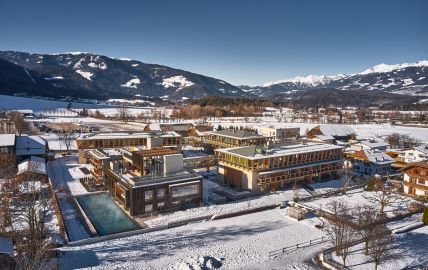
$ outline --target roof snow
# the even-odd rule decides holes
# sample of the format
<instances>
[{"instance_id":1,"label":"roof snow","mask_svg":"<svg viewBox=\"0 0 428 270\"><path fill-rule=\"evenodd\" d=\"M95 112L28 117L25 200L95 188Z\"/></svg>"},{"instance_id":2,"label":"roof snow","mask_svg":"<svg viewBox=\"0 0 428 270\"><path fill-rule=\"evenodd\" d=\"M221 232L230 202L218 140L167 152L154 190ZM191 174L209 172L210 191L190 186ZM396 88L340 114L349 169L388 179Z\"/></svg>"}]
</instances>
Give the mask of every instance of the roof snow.
<instances>
[{"instance_id":1,"label":"roof snow","mask_svg":"<svg viewBox=\"0 0 428 270\"><path fill-rule=\"evenodd\" d=\"M393 163L394 161L394 159L388 155L384 153L377 150L363 150L368 160L374 163L379 164L386 164Z\"/></svg>"},{"instance_id":2,"label":"roof snow","mask_svg":"<svg viewBox=\"0 0 428 270\"><path fill-rule=\"evenodd\" d=\"M15 144L15 134L0 134L0 146L14 146Z\"/></svg>"},{"instance_id":3,"label":"roof snow","mask_svg":"<svg viewBox=\"0 0 428 270\"><path fill-rule=\"evenodd\" d=\"M141 82L139 78L134 78L124 84L121 85L121 87L134 88L136 89Z\"/></svg>"},{"instance_id":4,"label":"roof snow","mask_svg":"<svg viewBox=\"0 0 428 270\"><path fill-rule=\"evenodd\" d=\"M346 125L335 125L332 124L328 125L320 125L320 129L323 135L329 135L335 137L341 137L348 136L352 134L355 134L355 131L350 127Z\"/></svg>"},{"instance_id":5,"label":"roof snow","mask_svg":"<svg viewBox=\"0 0 428 270\"><path fill-rule=\"evenodd\" d=\"M188 80L183 76L179 75L180 76L174 76L169 78L163 79L162 85L166 88L175 87L177 87L177 90L194 85L194 83Z\"/></svg>"},{"instance_id":6,"label":"roof snow","mask_svg":"<svg viewBox=\"0 0 428 270\"><path fill-rule=\"evenodd\" d=\"M32 172L40 174L47 174L45 160L42 158L31 156L31 158L22 162L18 164L18 173L16 174L20 174L26 172Z\"/></svg>"},{"instance_id":7,"label":"roof snow","mask_svg":"<svg viewBox=\"0 0 428 270\"><path fill-rule=\"evenodd\" d=\"M81 70L76 70L76 72L80 74L82 76L88 80L92 81L90 80L93 80L90 78L94 75L90 72L86 72Z\"/></svg>"}]
</instances>

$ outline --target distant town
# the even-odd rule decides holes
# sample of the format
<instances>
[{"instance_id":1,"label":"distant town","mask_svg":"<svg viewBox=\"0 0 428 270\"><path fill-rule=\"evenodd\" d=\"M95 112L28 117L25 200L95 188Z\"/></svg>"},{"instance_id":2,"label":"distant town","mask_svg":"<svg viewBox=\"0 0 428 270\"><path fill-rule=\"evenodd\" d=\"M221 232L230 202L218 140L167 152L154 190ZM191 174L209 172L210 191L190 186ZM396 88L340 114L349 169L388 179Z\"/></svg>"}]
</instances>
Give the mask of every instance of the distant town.
<instances>
[{"instance_id":1,"label":"distant town","mask_svg":"<svg viewBox=\"0 0 428 270\"><path fill-rule=\"evenodd\" d=\"M346 269L423 269L427 268L428 211L428 111L398 108L317 106L302 107L292 101L280 104L261 100L246 101L242 99L224 97L170 104L143 103L122 99L112 100L102 106L86 103L84 107L74 103L50 101L36 108L4 109L0 114L0 269L78 269L82 268L123 269L284 269Z\"/></svg>"}]
</instances>

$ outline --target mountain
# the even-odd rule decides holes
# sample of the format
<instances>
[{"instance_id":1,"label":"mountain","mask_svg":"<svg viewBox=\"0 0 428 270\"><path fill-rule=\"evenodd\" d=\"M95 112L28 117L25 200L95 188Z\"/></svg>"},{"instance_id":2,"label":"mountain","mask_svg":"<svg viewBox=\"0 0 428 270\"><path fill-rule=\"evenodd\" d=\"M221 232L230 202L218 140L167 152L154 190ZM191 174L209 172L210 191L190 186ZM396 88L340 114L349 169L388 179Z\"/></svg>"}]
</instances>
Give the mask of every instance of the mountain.
<instances>
[{"instance_id":1,"label":"mountain","mask_svg":"<svg viewBox=\"0 0 428 270\"><path fill-rule=\"evenodd\" d=\"M171 100L180 100L190 98L199 98L207 96L233 96L238 97L250 95L239 88L221 80L166 66L145 63L129 59L117 59L101 55L82 52L54 54L35 54L13 51L0 51L0 93L7 94L25 94L31 96L42 96L58 98L64 97L105 99L114 98L131 98L135 96L146 96L167 98ZM11 81L8 77L13 77L16 79Z\"/></svg>"},{"instance_id":2,"label":"mountain","mask_svg":"<svg viewBox=\"0 0 428 270\"><path fill-rule=\"evenodd\" d=\"M262 97L270 97L276 95L293 96L298 92L304 90L311 90L323 88L358 91L378 91L403 95L428 96L428 61L420 61L415 63L408 63L393 65L380 64L356 74L340 74L333 76L318 76L312 75L305 77L298 77L290 79L267 83L260 86L240 86L244 91Z\"/></svg>"}]
</instances>

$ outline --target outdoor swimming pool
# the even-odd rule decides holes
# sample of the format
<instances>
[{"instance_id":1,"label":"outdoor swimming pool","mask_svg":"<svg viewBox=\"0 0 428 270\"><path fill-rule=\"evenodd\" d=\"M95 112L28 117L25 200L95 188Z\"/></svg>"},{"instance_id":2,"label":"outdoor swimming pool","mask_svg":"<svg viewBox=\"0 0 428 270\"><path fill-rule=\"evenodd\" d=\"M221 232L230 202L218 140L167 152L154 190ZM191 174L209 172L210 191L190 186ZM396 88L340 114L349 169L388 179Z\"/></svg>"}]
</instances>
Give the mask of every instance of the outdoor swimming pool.
<instances>
[{"instance_id":1,"label":"outdoor swimming pool","mask_svg":"<svg viewBox=\"0 0 428 270\"><path fill-rule=\"evenodd\" d=\"M93 194L77 196L76 199L79 204L97 231L100 236L112 234L122 232L129 231L140 227L129 218L123 210L118 206L115 203L110 196L106 193L95 193Z\"/></svg>"}]
</instances>

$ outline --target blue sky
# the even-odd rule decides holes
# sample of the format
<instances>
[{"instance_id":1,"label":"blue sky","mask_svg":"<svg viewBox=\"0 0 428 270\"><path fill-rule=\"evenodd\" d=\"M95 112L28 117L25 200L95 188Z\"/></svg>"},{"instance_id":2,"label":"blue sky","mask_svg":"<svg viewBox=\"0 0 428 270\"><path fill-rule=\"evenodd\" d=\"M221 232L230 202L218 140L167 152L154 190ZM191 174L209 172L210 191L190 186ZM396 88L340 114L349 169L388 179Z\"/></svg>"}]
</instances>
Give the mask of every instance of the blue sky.
<instances>
[{"instance_id":1,"label":"blue sky","mask_svg":"<svg viewBox=\"0 0 428 270\"><path fill-rule=\"evenodd\" d=\"M260 84L269 81L310 74L331 75L338 73L355 73L379 63L393 64L428 59L428 0L372 0L346 1L296 0L292 1L212 0L103 1L99 0L47 1L0 0L0 50L17 50L42 53L54 53L70 51L87 51L115 57L129 57L146 62L166 65L222 79L234 84Z\"/></svg>"}]
</instances>

